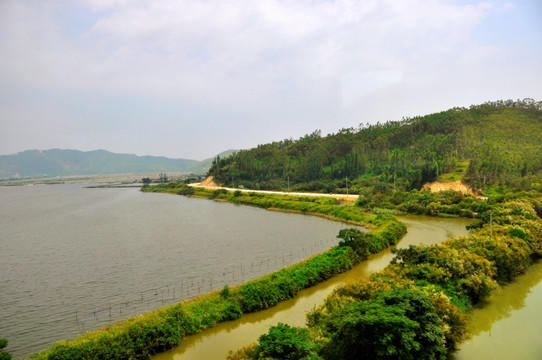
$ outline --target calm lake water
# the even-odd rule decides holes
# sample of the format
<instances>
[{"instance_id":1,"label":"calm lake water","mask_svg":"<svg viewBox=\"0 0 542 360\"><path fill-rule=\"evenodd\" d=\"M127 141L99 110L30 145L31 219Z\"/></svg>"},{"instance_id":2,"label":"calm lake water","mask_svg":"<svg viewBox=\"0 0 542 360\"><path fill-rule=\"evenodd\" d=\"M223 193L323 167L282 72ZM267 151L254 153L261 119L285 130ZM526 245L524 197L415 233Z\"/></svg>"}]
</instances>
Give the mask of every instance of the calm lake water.
<instances>
[{"instance_id":1,"label":"calm lake water","mask_svg":"<svg viewBox=\"0 0 542 360\"><path fill-rule=\"evenodd\" d=\"M317 217L280 213L249 207L163 194L142 193L136 188L90 189L75 185L0 187L0 336L9 339L8 351L18 359L48 347L56 341L69 338L128 317L223 287L226 283L232 285L263 275L322 251L337 243L336 234L346 225Z\"/></svg>"}]
</instances>

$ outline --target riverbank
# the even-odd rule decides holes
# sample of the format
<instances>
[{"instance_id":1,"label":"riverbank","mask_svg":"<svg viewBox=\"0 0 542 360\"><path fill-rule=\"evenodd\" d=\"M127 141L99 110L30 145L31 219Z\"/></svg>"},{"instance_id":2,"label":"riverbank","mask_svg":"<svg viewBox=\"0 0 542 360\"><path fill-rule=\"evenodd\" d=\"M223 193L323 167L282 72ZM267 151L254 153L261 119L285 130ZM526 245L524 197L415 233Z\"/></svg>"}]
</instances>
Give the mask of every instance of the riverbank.
<instances>
[{"instance_id":1,"label":"riverbank","mask_svg":"<svg viewBox=\"0 0 542 360\"><path fill-rule=\"evenodd\" d=\"M279 326L270 328L268 335L262 336L259 343L244 349L231 356L231 359L253 359L269 356L269 351L284 351L288 353L310 349L310 356L326 359L354 359L362 357L375 358L427 359L444 358L455 350L468 336L466 312L484 299L500 285L505 284L526 271L542 254L542 196L529 193L510 195L490 208L488 213L482 215L482 222L470 227L476 229L470 235L451 239L439 245L427 246L415 246L395 251L396 257L385 269L367 278L361 278L336 289L322 305L311 312L307 317L308 329ZM270 338L274 338L272 350L268 347Z\"/></svg>"},{"instance_id":2,"label":"riverbank","mask_svg":"<svg viewBox=\"0 0 542 360\"><path fill-rule=\"evenodd\" d=\"M268 331L269 327L281 322L293 326L306 326L306 314L316 306L320 306L333 291L337 287L361 277L368 277L373 273L383 269L393 258L393 246L369 257L364 261L345 272L323 282L301 291L292 299L282 302L274 307L254 313L245 315L240 319L223 323L194 335L185 337L180 346L170 351L156 355L152 360L179 360L226 359L229 351L246 346L257 341L259 336ZM455 235L468 235L467 225L473 222L473 219L450 218L439 218L423 216L408 216L397 218L407 226L407 233L397 244L397 248L405 248L422 243L429 244L439 243Z\"/></svg>"},{"instance_id":3,"label":"riverbank","mask_svg":"<svg viewBox=\"0 0 542 360\"><path fill-rule=\"evenodd\" d=\"M165 351L179 344L183 336L196 333L220 322L238 318L243 314L267 308L283 300L292 298L298 291L329 278L348 269L366 257L366 252L358 252L350 246L336 246L321 254L274 273L232 288L226 287L220 291L167 307L85 335L73 340L65 341L55 344L50 349L35 355L36 359L85 358L123 358L147 359L153 354ZM235 203L252 205L264 208L273 208L299 211L308 214L321 214L337 219L355 222L368 228L369 252L375 252L394 244L404 233L405 227L392 216L365 214L354 208L342 205L334 199L289 197L285 195L278 196L231 193L224 190L208 191L204 189L194 189L191 195ZM169 185L156 191L173 193L190 192L193 188Z\"/></svg>"},{"instance_id":4,"label":"riverbank","mask_svg":"<svg viewBox=\"0 0 542 360\"><path fill-rule=\"evenodd\" d=\"M3 265L0 299L4 311L0 312L0 335L10 340L7 350L15 360L21 360L50 347L59 340L70 339L137 315L220 289L226 284L235 285L260 277L320 253L337 244L336 234L346 225L319 217L298 215L194 198L145 193L133 188L88 188L83 184L65 184L52 186L0 187L1 258Z\"/></svg>"}]
</instances>

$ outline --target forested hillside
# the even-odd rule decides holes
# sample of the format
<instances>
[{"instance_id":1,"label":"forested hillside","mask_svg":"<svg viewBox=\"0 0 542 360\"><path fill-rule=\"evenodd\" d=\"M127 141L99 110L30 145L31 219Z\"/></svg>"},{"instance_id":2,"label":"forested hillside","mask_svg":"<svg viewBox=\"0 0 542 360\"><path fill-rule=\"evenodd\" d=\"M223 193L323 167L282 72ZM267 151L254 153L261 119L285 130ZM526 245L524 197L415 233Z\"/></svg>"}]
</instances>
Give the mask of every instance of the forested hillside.
<instances>
[{"instance_id":1,"label":"forested hillside","mask_svg":"<svg viewBox=\"0 0 542 360\"><path fill-rule=\"evenodd\" d=\"M540 183L542 179L542 102L526 99L522 101L501 101L486 103L465 108L455 108L434 114L373 125L361 125L357 128L342 129L336 133L323 137L318 130L297 140L287 140L261 145L253 149L240 151L226 158L216 157L208 173L223 184L230 185L234 184L254 188L311 190L330 192L345 192L347 183L351 192L368 185L385 188L396 187L403 190L419 189L426 182L437 180L452 180L461 179L477 190L482 190L485 186L499 192L509 190L542 190Z\"/></svg>"}]
</instances>

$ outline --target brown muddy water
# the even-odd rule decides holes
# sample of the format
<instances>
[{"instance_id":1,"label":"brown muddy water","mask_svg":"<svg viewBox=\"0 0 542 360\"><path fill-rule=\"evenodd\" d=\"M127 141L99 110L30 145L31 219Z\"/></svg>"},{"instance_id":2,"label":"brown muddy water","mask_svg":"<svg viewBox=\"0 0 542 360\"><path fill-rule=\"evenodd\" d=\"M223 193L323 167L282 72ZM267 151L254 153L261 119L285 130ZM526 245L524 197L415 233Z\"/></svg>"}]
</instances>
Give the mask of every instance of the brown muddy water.
<instances>
[{"instance_id":1,"label":"brown muddy water","mask_svg":"<svg viewBox=\"0 0 542 360\"><path fill-rule=\"evenodd\" d=\"M368 260L348 271L313 287L300 291L295 298L281 303L274 307L260 312L244 315L241 319L220 324L212 328L195 335L183 338L181 346L169 351L155 356L152 360L188 360L211 359L224 359L230 350L235 350L255 342L261 334L267 332L268 328L280 322L289 324L293 326L305 326L306 313L316 306L321 304L324 300L336 287L345 282L361 276L366 276L385 267L393 257L391 250L387 249L377 254L370 256ZM464 219L444 219L421 216L407 216L399 218L407 225L408 232L397 246L401 248L407 247L412 244L433 244L442 242L452 236L469 234L465 226L473 221Z\"/></svg>"},{"instance_id":2,"label":"brown muddy water","mask_svg":"<svg viewBox=\"0 0 542 360\"><path fill-rule=\"evenodd\" d=\"M472 311L470 325L472 339L464 343L459 350L453 357L454 360L468 360L472 359L483 360L503 360L507 359L522 360L538 360L542 358L542 261L538 263L528 269L526 273L518 277L511 283L504 286L493 294L483 303Z\"/></svg>"}]
</instances>

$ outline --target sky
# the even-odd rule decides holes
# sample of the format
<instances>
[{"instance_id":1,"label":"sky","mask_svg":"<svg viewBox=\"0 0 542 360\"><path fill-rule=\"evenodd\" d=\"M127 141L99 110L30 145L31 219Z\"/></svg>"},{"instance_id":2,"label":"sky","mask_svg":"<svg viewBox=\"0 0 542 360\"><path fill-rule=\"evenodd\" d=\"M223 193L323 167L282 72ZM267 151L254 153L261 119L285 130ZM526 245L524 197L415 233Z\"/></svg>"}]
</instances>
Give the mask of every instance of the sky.
<instances>
[{"instance_id":1,"label":"sky","mask_svg":"<svg viewBox=\"0 0 542 360\"><path fill-rule=\"evenodd\" d=\"M542 101L542 4L537 0L512 1L396 0L297 0L198 1L192 0L52 0L48 1L0 0L0 154L11 154L30 149L75 149L84 151L103 149L114 152L202 160L229 149L243 149L274 141L298 138L319 129L325 135L347 128L432 113L497 100L533 98Z\"/></svg>"}]
</instances>

